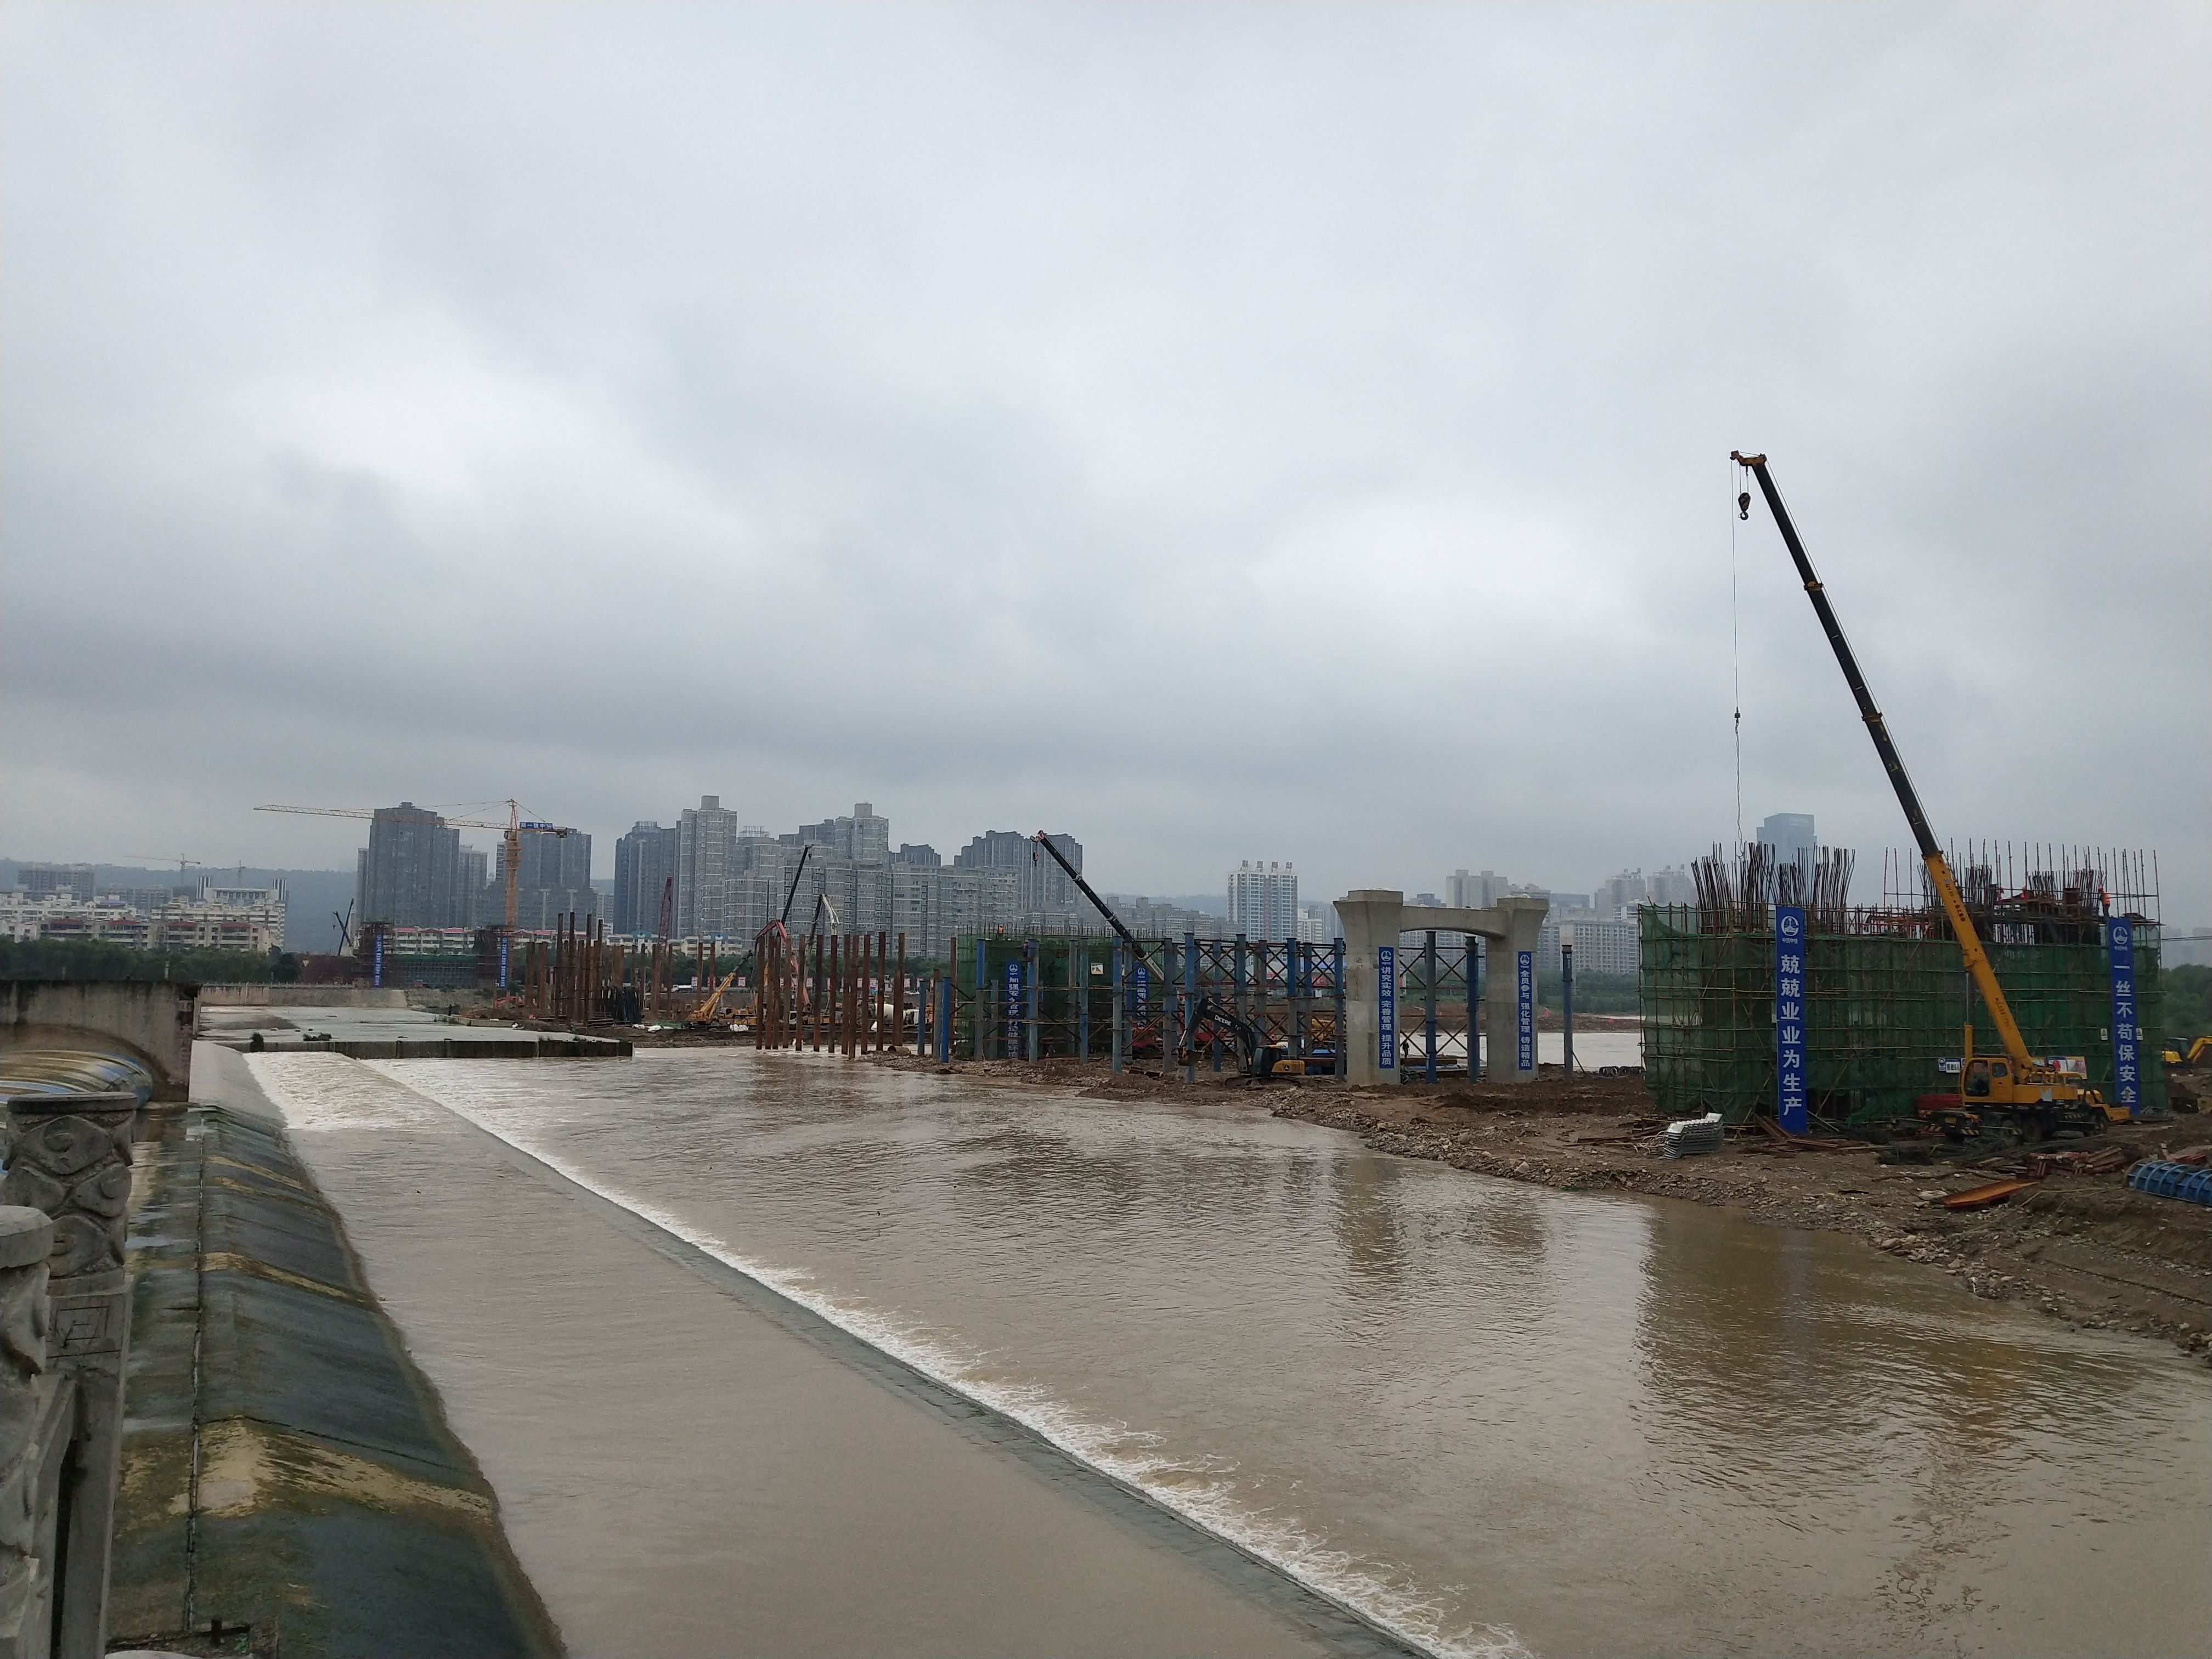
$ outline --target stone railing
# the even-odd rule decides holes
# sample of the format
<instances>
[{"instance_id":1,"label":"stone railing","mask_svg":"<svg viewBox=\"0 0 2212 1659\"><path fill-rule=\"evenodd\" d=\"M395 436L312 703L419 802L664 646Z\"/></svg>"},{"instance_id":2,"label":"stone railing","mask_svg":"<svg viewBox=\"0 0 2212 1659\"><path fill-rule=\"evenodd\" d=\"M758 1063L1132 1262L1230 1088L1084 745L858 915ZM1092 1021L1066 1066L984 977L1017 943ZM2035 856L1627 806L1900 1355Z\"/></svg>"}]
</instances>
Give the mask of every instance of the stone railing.
<instances>
[{"instance_id":1,"label":"stone railing","mask_svg":"<svg viewBox=\"0 0 2212 1659\"><path fill-rule=\"evenodd\" d=\"M119 1452L129 1309L124 1255L138 1099L125 1092L9 1099L7 1173L0 1191L0 1659L95 1659L105 1651L109 1559Z\"/></svg>"}]
</instances>

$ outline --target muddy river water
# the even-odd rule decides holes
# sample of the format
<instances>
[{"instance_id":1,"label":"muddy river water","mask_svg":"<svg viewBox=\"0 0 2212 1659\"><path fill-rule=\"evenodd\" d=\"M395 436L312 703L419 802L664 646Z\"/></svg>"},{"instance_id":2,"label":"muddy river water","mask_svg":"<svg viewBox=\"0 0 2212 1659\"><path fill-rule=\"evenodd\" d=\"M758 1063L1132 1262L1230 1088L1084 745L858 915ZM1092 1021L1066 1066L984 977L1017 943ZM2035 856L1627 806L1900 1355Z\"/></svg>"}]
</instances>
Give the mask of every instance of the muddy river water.
<instances>
[{"instance_id":1,"label":"muddy river water","mask_svg":"<svg viewBox=\"0 0 2212 1659\"><path fill-rule=\"evenodd\" d=\"M1109 1103L799 1056L683 1050L617 1062L320 1061L399 1084L698 1245L1433 1650L1559 1653L2178 1653L2205 1651L2212 1623L2212 1394L2205 1370L2146 1341L2076 1332L1966 1295L1953 1279L1832 1237L1755 1226L1690 1206L1533 1188L1375 1153L1350 1138L1231 1103L1214 1109ZM312 1062L267 1066L255 1068L308 1138L343 1121ZM532 1498L501 1489L512 1526Z\"/></svg>"}]
</instances>

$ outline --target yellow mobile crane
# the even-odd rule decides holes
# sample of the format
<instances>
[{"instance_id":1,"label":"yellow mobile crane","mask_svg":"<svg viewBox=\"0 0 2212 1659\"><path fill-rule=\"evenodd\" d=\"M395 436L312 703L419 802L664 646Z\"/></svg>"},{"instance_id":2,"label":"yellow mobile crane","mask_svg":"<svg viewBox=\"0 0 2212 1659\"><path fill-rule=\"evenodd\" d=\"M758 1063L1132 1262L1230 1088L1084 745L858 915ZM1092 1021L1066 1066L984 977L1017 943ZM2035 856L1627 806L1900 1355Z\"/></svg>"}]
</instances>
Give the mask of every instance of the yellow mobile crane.
<instances>
[{"instance_id":1,"label":"yellow mobile crane","mask_svg":"<svg viewBox=\"0 0 2212 1659\"><path fill-rule=\"evenodd\" d=\"M1932 885L1961 949L1966 967L1998 1034L2004 1057L1975 1057L1972 1020L1966 1024L1960 1079L1961 1127L1975 1127L1982 1113L2008 1119L2018 1127L2033 1127L2045 1137L2059 1127L2088 1129L2130 1119L2126 1107L2106 1103L2094 1088L2031 1056L1944 855L1938 846L1898 752L1770 474L1765 456L1732 453L1732 459L1753 475L1764 495L1903 809ZM1747 518L1751 495L1747 490L1738 499L1739 514Z\"/></svg>"}]
</instances>

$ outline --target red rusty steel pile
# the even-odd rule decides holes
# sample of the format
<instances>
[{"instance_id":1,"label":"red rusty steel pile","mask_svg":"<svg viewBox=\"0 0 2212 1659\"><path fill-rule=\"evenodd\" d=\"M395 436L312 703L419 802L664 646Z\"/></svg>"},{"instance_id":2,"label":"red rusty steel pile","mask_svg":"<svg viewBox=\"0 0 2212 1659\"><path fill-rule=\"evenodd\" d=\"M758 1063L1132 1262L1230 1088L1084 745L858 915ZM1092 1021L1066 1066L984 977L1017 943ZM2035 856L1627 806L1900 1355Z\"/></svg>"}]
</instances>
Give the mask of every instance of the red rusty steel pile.
<instances>
[{"instance_id":1,"label":"red rusty steel pile","mask_svg":"<svg viewBox=\"0 0 2212 1659\"><path fill-rule=\"evenodd\" d=\"M641 1018L651 1019L666 1012L673 950L667 940L654 940L649 947L609 939L604 921L581 922L572 911L547 939L524 940L521 950L520 996L524 1018L581 1025L623 1018L626 991L634 990Z\"/></svg>"},{"instance_id":2,"label":"red rusty steel pile","mask_svg":"<svg viewBox=\"0 0 2212 1659\"><path fill-rule=\"evenodd\" d=\"M824 1049L849 1057L902 1048L908 1005L907 938L903 933L817 934L794 940L775 927L763 930L756 943L757 990L753 1031L757 1048ZM930 997L933 1004L937 976L932 975Z\"/></svg>"}]
</instances>

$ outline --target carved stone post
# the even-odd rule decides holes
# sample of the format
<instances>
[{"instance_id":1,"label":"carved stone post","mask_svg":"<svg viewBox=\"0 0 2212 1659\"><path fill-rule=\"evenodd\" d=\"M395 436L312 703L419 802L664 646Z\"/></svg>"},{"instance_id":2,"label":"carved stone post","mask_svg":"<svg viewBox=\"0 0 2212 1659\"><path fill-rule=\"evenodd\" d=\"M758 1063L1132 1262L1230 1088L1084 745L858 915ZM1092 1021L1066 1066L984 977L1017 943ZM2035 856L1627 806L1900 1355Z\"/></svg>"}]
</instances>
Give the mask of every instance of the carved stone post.
<instances>
[{"instance_id":1,"label":"carved stone post","mask_svg":"<svg viewBox=\"0 0 2212 1659\"><path fill-rule=\"evenodd\" d=\"M27 1659L46 1653L51 1629L51 1538L41 1539L41 1519L50 1529L52 1516L40 1515L42 1453L39 1432L46 1413L47 1259L52 1243L52 1223L38 1209L0 1206L0 1659Z\"/></svg>"},{"instance_id":2,"label":"carved stone post","mask_svg":"<svg viewBox=\"0 0 2212 1659\"><path fill-rule=\"evenodd\" d=\"M122 1384L130 1316L124 1259L137 1098L125 1092L10 1098L8 1103L9 1168L0 1201L37 1208L53 1220L47 1289L52 1306L49 1363L75 1384L79 1401L73 1456L59 1496L66 1536L58 1543L64 1571L55 1650L58 1659L95 1659L105 1651L109 1561L122 1426Z\"/></svg>"}]
</instances>

